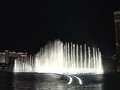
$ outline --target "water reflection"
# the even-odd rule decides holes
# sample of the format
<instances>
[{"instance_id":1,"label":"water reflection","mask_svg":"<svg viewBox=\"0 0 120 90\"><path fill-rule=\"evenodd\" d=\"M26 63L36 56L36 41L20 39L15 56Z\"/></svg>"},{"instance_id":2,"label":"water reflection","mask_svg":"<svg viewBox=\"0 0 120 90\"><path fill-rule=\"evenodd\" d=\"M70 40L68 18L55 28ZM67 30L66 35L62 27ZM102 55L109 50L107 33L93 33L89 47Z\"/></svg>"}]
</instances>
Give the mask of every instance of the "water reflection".
<instances>
[{"instance_id":1,"label":"water reflection","mask_svg":"<svg viewBox=\"0 0 120 90\"><path fill-rule=\"evenodd\" d=\"M102 83L94 84L90 84L84 85L74 84L74 83L69 85L68 82L68 80L61 79L61 76L59 75L55 75L39 74L15 74L14 79L13 86L14 84L14 90L102 90L103 83L102 85Z\"/></svg>"},{"instance_id":2,"label":"water reflection","mask_svg":"<svg viewBox=\"0 0 120 90\"><path fill-rule=\"evenodd\" d=\"M68 84L69 80L69 78L67 79L64 78L59 75L51 75L43 74L27 73L19 73L15 74L11 73L0 72L0 90L120 90L120 74L110 74L104 75L104 80L100 83L88 83L82 82L85 84L80 85L77 83L72 82L70 85Z\"/></svg>"},{"instance_id":3,"label":"water reflection","mask_svg":"<svg viewBox=\"0 0 120 90\"><path fill-rule=\"evenodd\" d=\"M37 90L33 87L35 87L34 84L35 86L34 82L35 82L34 74L25 74L21 73L18 73L14 74L13 88L13 90Z\"/></svg>"},{"instance_id":4,"label":"water reflection","mask_svg":"<svg viewBox=\"0 0 120 90\"><path fill-rule=\"evenodd\" d=\"M66 81L62 80L51 80L53 79L49 80L45 80L37 79L35 83L36 90L45 90L43 89L48 90L102 90L102 86L103 84L102 83L96 84L92 84L84 85L74 84L68 85Z\"/></svg>"},{"instance_id":5,"label":"water reflection","mask_svg":"<svg viewBox=\"0 0 120 90\"><path fill-rule=\"evenodd\" d=\"M79 83L74 83L75 78L73 81L70 85L68 84L69 80L69 78L67 79L64 78L59 75L51 75L43 74L27 73L19 73L15 74L11 73L0 72L0 90L119 90L120 88L120 74L112 74L104 75L104 80L100 83L97 82L93 83L94 82L90 83L85 83L84 80L82 85L77 84Z\"/></svg>"},{"instance_id":6,"label":"water reflection","mask_svg":"<svg viewBox=\"0 0 120 90\"><path fill-rule=\"evenodd\" d=\"M10 73L0 72L0 90L13 90L12 85L13 87L13 73Z\"/></svg>"}]
</instances>

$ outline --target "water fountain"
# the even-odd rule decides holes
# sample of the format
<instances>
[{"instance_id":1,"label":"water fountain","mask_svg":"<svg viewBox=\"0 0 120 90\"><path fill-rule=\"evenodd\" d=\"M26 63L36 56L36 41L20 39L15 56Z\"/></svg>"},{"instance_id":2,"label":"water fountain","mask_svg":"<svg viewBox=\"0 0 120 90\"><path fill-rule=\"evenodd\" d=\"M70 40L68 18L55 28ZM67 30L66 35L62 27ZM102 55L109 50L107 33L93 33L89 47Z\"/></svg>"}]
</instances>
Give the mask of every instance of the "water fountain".
<instances>
[{"instance_id":1,"label":"water fountain","mask_svg":"<svg viewBox=\"0 0 120 90\"><path fill-rule=\"evenodd\" d=\"M63 43L63 42L59 40L54 40L56 41L50 42L43 48L41 48L39 52L33 57L23 58L19 58L15 60L14 72L31 72L46 73L50 73L67 74L102 74L103 72L102 62L101 53L99 49L94 47L92 48L87 46L86 44L82 46L83 45L73 44L72 42L70 43Z\"/></svg>"}]
</instances>

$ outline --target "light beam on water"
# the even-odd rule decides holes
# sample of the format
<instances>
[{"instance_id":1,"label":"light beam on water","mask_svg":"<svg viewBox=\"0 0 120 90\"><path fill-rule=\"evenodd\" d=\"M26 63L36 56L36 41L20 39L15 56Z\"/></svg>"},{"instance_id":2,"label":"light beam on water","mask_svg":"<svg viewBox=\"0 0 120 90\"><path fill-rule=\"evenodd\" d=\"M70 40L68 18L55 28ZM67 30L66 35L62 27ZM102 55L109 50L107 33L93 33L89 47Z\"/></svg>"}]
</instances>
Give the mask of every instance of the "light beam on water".
<instances>
[{"instance_id":1,"label":"light beam on water","mask_svg":"<svg viewBox=\"0 0 120 90\"><path fill-rule=\"evenodd\" d=\"M71 76L66 76L70 79L69 80L68 84L71 84L73 80Z\"/></svg>"},{"instance_id":2,"label":"light beam on water","mask_svg":"<svg viewBox=\"0 0 120 90\"><path fill-rule=\"evenodd\" d=\"M74 76L79 82L80 85L82 85L82 81L79 77L75 76Z\"/></svg>"}]
</instances>

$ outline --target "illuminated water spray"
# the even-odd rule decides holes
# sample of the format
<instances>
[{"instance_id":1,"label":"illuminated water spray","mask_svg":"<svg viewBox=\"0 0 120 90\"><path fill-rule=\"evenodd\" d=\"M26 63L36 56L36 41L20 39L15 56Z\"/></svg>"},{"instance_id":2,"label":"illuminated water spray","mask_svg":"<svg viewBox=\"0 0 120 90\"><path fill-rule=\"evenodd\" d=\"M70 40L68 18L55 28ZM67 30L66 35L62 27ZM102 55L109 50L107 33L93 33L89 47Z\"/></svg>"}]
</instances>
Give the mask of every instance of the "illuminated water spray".
<instances>
[{"instance_id":1,"label":"illuminated water spray","mask_svg":"<svg viewBox=\"0 0 120 90\"><path fill-rule=\"evenodd\" d=\"M53 41L55 42L49 42L45 47L40 49L40 50L34 57L30 57L26 59L16 59L15 62L14 72L30 72L47 73L52 73L69 74L81 74L85 73L102 74L103 72L102 62L101 53L98 48L91 48L86 46L86 44L82 46L82 45L75 44L71 43L64 43L58 40Z\"/></svg>"}]
</instances>

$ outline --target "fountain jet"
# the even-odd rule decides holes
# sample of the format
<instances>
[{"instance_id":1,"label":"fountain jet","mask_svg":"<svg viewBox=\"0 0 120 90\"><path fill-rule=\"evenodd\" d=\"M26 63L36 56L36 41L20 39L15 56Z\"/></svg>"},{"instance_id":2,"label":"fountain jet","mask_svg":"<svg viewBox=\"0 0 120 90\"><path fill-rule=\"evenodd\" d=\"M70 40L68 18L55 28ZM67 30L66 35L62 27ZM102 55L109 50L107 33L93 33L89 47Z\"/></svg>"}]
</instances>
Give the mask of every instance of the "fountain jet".
<instances>
[{"instance_id":1,"label":"fountain jet","mask_svg":"<svg viewBox=\"0 0 120 90\"><path fill-rule=\"evenodd\" d=\"M101 53L99 49L94 47L88 47L86 44L82 46L83 45L73 44L72 42L70 43L63 43L63 42L59 40L54 40L56 41L50 42L43 48L41 48L39 52L33 57L28 57L27 59L21 58L16 59L15 61L14 72L30 72L47 73L51 73L68 74L103 74L103 70L102 63Z\"/></svg>"}]
</instances>

